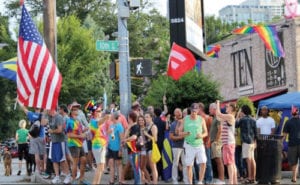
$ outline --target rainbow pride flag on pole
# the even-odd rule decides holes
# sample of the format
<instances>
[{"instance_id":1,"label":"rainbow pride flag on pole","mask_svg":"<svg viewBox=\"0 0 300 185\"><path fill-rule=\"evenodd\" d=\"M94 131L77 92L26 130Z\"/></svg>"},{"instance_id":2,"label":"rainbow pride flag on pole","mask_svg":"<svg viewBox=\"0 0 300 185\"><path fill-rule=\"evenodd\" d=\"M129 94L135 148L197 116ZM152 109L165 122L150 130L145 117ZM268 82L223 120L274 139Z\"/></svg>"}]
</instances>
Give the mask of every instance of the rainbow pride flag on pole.
<instances>
[{"instance_id":1,"label":"rainbow pride flag on pole","mask_svg":"<svg viewBox=\"0 0 300 185\"><path fill-rule=\"evenodd\" d=\"M244 26L240 28L238 28L232 31L232 34L250 34L255 32L254 28L252 27L254 26L251 26L247 25L249 26Z\"/></svg>"},{"instance_id":2,"label":"rainbow pride flag on pole","mask_svg":"<svg viewBox=\"0 0 300 185\"><path fill-rule=\"evenodd\" d=\"M206 54L208 57L217 58L218 58L218 54L221 48L221 45L219 44L215 44L217 45L209 45L206 49Z\"/></svg>"},{"instance_id":3,"label":"rainbow pride flag on pole","mask_svg":"<svg viewBox=\"0 0 300 185\"><path fill-rule=\"evenodd\" d=\"M263 25L255 26L254 25L254 29L258 34L263 41L267 49L271 51L275 57L285 57L285 53L282 46L277 34L276 27L275 25L261 26Z\"/></svg>"}]
</instances>

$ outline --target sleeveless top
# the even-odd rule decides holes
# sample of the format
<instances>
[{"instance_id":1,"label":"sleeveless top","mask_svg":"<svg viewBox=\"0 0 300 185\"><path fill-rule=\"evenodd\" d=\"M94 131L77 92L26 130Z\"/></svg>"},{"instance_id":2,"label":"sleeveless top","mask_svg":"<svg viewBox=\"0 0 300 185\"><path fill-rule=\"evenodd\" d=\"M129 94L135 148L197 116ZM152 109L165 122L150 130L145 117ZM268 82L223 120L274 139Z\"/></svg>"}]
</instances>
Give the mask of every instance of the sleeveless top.
<instances>
[{"instance_id":1,"label":"sleeveless top","mask_svg":"<svg viewBox=\"0 0 300 185\"><path fill-rule=\"evenodd\" d=\"M146 137L147 139L147 141L145 145L146 146L146 150L147 152L152 150L152 140L150 138ZM147 127L148 133L148 134L152 136L152 131L151 130L154 124L153 122L150 127Z\"/></svg>"},{"instance_id":2,"label":"sleeveless top","mask_svg":"<svg viewBox=\"0 0 300 185\"><path fill-rule=\"evenodd\" d=\"M229 125L227 121L223 121L221 124L221 137L222 143L223 145L228 144L235 144L235 126L233 125Z\"/></svg>"},{"instance_id":3,"label":"sleeveless top","mask_svg":"<svg viewBox=\"0 0 300 185\"><path fill-rule=\"evenodd\" d=\"M185 142L190 145L194 147L198 147L202 145L203 144L203 140L202 138L196 139L196 137L198 133L202 133L202 123L203 125L202 119L198 114L195 120L190 119L190 116L186 116L184 119L184 132L190 132L190 134L189 135L185 137Z\"/></svg>"}]
</instances>

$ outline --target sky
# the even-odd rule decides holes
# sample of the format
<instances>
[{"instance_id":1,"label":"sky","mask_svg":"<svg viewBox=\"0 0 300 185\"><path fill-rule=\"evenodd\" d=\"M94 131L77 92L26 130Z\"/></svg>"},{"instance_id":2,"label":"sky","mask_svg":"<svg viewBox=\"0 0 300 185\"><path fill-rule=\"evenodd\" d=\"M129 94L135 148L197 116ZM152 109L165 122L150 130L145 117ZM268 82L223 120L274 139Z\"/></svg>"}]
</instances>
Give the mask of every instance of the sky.
<instances>
[{"instance_id":1,"label":"sky","mask_svg":"<svg viewBox=\"0 0 300 185\"><path fill-rule=\"evenodd\" d=\"M218 11L224 7L228 5L237 5L246 0L204 0L204 9L205 15L218 15ZM149 0L154 4L157 9L159 9L162 14L162 15L166 15L167 11L167 0Z\"/></svg>"},{"instance_id":2,"label":"sky","mask_svg":"<svg viewBox=\"0 0 300 185\"><path fill-rule=\"evenodd\" d=\"M219 10L227 5L235 5L239 4L245 0L204 0L204 2L205 14L210 15L216 15L217 17ZM148 0L153 3L156 8L160 10L162 15L166 15L167 11L167 0ZM4 13L4 2L8 0L0 0L0 12L3 13Z\"/></svg>"}]
</instances>

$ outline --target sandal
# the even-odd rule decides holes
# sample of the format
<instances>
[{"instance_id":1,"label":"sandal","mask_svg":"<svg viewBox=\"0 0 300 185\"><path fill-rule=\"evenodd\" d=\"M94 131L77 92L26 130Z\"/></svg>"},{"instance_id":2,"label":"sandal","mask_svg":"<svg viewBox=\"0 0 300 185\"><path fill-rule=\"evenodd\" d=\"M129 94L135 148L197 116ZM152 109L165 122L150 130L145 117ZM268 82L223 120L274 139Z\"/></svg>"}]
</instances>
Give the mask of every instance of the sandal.
<instances>
[{"instance_id":1,"label":"sandal","mask_svg":"<svg viewBox=\"0 0 300 185\"><path fill-rule=\"evenodd\" d=\"M296 183L297 181L292 179L291 182Z\"/></svg>"}]
</instances>

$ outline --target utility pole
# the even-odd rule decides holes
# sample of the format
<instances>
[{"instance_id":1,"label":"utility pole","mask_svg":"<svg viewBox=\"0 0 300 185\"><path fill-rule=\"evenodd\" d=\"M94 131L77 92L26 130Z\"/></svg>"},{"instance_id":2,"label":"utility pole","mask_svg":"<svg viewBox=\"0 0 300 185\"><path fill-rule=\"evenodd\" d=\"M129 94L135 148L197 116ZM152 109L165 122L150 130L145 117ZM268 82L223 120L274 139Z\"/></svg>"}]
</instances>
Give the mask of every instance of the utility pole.
<instances>
[{"instance_id":1,"label":"utility pole","mask_svg":"<svg viewBox=\"0 0 300 185\"><path fill-rule=\"evenodd\" d=\"M129 17L129 5L127 0L119 0L117 1L118 5L118 30L119 52L119 59L120 63L119 70L120 68L119 75L119 87L120 103L120 107L121 113L127 116L129 112L131 105L131 85L130 72L129 51L129 40L127 26L127 20Z\"/></svg>"},{"instance_id":2,"label":"utility pole","mask_svg":"<svg viewBox=\"0 0 300 185\"><path fill-rule=\"evenodd\" d=\"M47 47L52 56L52 57L57 63L56 45L56 0L43 0L43 23L44 39Z\"/></svg>"}]
</instances>

